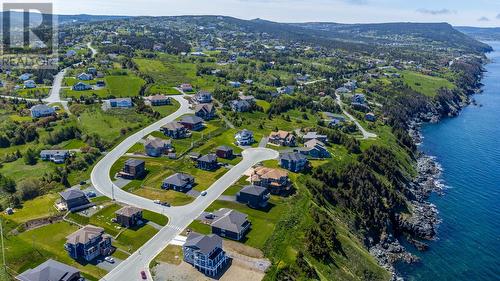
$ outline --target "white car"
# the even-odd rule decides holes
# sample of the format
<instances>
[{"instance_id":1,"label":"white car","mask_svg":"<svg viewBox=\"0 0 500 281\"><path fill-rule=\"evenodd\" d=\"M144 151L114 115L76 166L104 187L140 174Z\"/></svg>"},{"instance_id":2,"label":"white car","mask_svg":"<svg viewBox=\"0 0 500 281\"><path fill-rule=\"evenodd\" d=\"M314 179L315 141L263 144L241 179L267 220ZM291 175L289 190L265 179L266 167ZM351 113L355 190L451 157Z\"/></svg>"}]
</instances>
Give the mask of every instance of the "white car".
<instances>
[{"instance_id":1,"label":"white car","mask_svg":"<svg viewBox=\"0 0 500 281\"><path fill-rule=\"evenodd\" d=\"M104 260L110 263L115 263L115 260L111 257L107 256L109 257L105 257Z\"/></svg>"},{"instance_id":2,"label":"white car","mask_svg":"<svg viewBox=\"0 0 500 281\"><path fill-rule=\"evenodd\" d=\"M158 204L162 203L161 202L160 200L154 200L153 203Z\"/></svg>"},{"instance_id":3,"label":"white car","mask_svg":"<svg viewBox=\"0 0 500 281\"><path fill-rule=\"evenodd\" d=\"M201 196L206 196L207 195L207 191L203 191L202 193L201 191Z\"/></svg>"}]
</instances>

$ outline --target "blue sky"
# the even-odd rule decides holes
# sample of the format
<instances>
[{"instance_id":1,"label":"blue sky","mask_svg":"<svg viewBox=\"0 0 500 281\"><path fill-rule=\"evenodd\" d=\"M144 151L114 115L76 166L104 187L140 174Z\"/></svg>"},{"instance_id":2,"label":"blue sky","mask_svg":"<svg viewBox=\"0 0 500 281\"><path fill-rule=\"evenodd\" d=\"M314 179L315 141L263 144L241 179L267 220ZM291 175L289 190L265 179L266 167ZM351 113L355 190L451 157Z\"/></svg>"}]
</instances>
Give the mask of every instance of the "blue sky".
<instances>
[{"instance_id":1,"label":"blue sky","mask_svg":"<svg viewBox=\"0 0 500 281\"><path fill-rule=\"evenodd\" d=\"M402 21L425 22L448 22L454 25L489 26L500 26L500 0L342 0L54 0L56 13L65 14L78 14L82 13L93 14L140 15L160 16L165 15L184 15L205 14L226 15L246 19L261 18L276 21L287 22L326 21L348 23L388 22Z\"/></svg>"}]
</instances>

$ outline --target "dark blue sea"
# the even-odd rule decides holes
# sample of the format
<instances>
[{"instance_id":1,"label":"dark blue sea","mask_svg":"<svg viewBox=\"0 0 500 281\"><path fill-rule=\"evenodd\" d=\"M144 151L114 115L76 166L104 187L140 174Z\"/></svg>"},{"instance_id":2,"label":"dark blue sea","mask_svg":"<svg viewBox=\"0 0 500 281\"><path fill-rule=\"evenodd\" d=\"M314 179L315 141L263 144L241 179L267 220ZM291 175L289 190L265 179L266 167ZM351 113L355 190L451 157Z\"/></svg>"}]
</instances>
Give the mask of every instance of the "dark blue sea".
<instances>
[{"instance_id":1,"label":"dark blue sea","mask_svg":"<svg viewBox=\"0 0 500 281\"><path fill-rule=\"evenodd\" d=\"M488 55L492 62L486 66L487 72L482 82L484 93L473 96L479 106L472 105L465 108L458 117L444 120L436 124L428 124L423 127L424 140L421 149L429 155L435 156L444 169L442 176L447 188L443 196L434 195L431 200L437 207L441 221L438 230L438 239L429 243L431 248L423 253L417 253L421 258L421 263L416 265L401 265L397 268L407 280L430 281L445 280L500 281L500 42L487 42L496 50Z\"/></svg>"}]
</instances>

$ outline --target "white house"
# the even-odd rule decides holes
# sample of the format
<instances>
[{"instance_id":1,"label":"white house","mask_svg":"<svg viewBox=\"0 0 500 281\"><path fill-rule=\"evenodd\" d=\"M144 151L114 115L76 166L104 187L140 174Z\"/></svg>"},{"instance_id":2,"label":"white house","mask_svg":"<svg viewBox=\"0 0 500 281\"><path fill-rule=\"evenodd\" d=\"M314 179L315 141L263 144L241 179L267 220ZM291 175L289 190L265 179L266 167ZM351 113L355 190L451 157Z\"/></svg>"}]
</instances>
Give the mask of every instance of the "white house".
<instances>
[{"instance_id":1,"label":"white house","mask_svg":"<svg viewBox=\"0 0 500 281\"><path fill-rule=\"evenodd\" d=\"M36 83L32 80L28 80L24 82L24 88L29 89L36 88Z\"/></svg>"}]
</instances>

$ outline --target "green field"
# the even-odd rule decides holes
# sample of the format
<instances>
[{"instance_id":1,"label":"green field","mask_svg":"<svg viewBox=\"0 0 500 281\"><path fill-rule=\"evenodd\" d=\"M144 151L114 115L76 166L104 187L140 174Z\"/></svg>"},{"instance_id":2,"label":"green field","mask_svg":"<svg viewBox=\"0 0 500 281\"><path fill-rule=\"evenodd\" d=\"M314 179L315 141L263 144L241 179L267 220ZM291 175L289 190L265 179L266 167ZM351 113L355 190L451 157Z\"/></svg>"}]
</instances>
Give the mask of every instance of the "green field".
<instances>
[{"instance_id":1,"label":"green field","mask_svg":"<svg viewBox=\"0 0 500 281\"><path fill-rule=\"evenodd\" d=\"M414 90L423 94L427 96L433 97L437 94L437 90L444 87L445 88L453 89L455 87L453 83L443 78L426 75L419 73L411 71L403 71L401 72L403 80L406 84Z\"/></svg>"},{"instance_id":2,"label":"green field","mask_svg":"<svg viewBox=\"0 0 500 281\"><path fill-rule=\"evenodd\" d=\"M41 263L51 258L75 267L81 270L84 274L89 275L95 280L104 276L106 272L91 264L80 264L69 257L64 248L64 244L67 236L77 230L78 227L65 222L59 222L49 225L24 232L16 236L7 236L5 240L6 255L7 265L12 269L20 273L30 268L34 268Z\"/></svg>"},{"instance_id":3,"label":"green field","mask_svg":"<svg viewBox=\"0 0 500 281\"><path fill-rule=\"evenodd\" d=\"M138 96L141 88L146 82L140 78L136 76L129 75L127 76L109 76L105 77L106 86L109 90L111 96L118 97L129 97Z\"/></svg>"},{"instance_id":4,"label":"green field","mask_svg":"<svg viewBox=\"0 0 500 281\"><path fill-rule=\"evenodd\" d=\"M272 235L276 224L287 211L287 204L282 203L284 199L273 196L269 201L270 210L268 211L257 210L238 203L222 201L218 200L211 204L206 210L208 212L212 212L220 209L221 208L226 208L233 209L248 215L248 219L252 224L251 230L247 233L246 237L242 242L246 245L260 249L264 249L266 240ZM209 234L211 231L210 226L201 223L195 220L189 227L193 230L200 233Z\"/></svg>"},{"instance_id":5,"label":"green field","mask_svg":"<svg viewBox=\"0 0 500 281\"><path fill-rule=\"evenodd\" d=\"M149 94L153 94L157 93L162 94L176 94L170 89L184 83L191 83L196 89L213 90L216 84L215 78L211 76L200 77L196 76L197 64L180 61L179 57L171 55L161 54L158 59L150 59L136 58L134 61L138 67L139 71L150 76L154 79L155 83L149 90ZM208 65L212 65L214 64L206 63Z\"/></svg>"}]
</instances>

